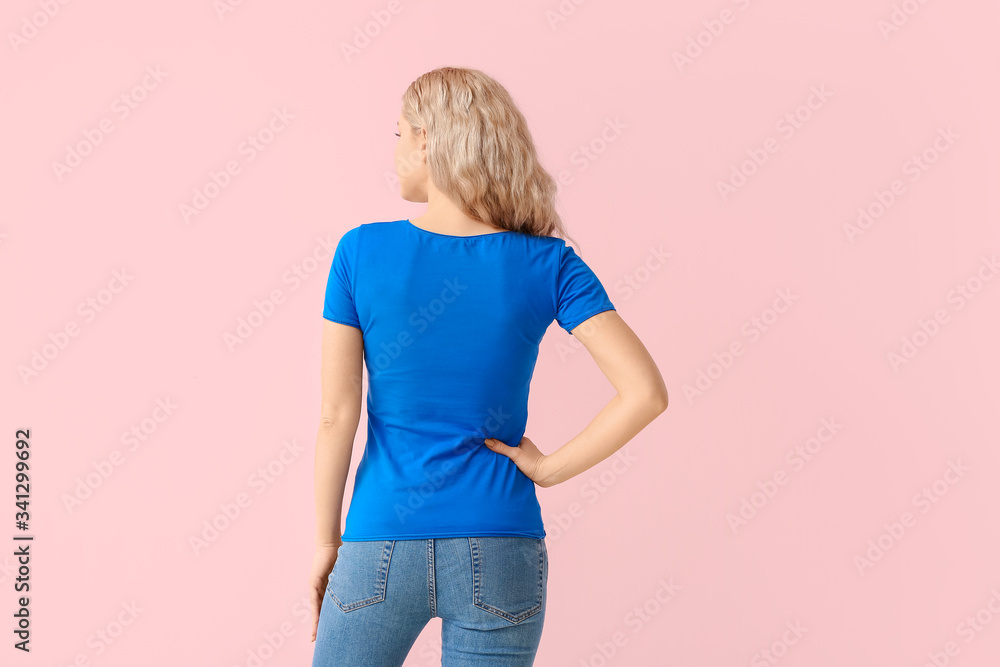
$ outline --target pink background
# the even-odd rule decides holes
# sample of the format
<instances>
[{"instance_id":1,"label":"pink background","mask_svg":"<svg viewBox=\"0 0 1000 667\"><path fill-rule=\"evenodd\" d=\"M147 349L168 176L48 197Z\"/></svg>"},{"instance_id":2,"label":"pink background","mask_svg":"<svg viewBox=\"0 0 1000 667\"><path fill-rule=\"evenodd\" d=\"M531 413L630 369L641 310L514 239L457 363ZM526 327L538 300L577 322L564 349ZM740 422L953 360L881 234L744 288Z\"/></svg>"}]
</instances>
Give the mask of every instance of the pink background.
<instances>
[{"instance_id":1,"label":"pink background","mask_svg":"<svg viewBox=\"0 0 1000 667\"><path fill-rule=\"evenodd\" d=\"M605 2L448 2L350 3L245 1L220 14L212 2L70 2L47 19L39 0L10 0L2 11L3 206L0 228L3 327L4 545L0 550L0 607L8 629L16 603L13 535L31 533L31 655L15 650L6 631L3 664L252 665L308 665L311 658L306 582L314 545L313 452L318 422L322 298L331 257L323 247L359 223L418 216L425 207L400 200L392 161L401 94L417 75L445 64L480 68L506 85L528 119L545 167L562 178L558 210L622 315L657 359L670 392L670 408L625 447L631 466L609 460L561 486L539 490L550 553L549 603L538 665L925 665L996 666L1000 652L1000 548L997 434L1000 306L998 215L998 5L992 2ZM578 433L614 393L587 353L554 324L543 342L530 401L528 435L548 452ZM31 428L30 529L14 529L15 431ZM439 665L440 620L420 636L405 665ZM200 551L190 543L242 493L251 503ZM241 169L188 221L182 212L231 160ZM233 349L226 338L275 290L282 301ZM113 129L67 174L54 167L103 124ZM375 37L349 58L341 50L367 25ZM74 506L67 503L87 475L101 483ZM240 145L259 133L266 145L251 158ZM36 374L21 378L37 351L50 357ZM104 300L94 318L77 308L89 299ZM294 117L269 135L276 108ZM353 466L365 445L362 418ZM278 464L286 442L300 449Z\"/></svg>"}]
</instances>

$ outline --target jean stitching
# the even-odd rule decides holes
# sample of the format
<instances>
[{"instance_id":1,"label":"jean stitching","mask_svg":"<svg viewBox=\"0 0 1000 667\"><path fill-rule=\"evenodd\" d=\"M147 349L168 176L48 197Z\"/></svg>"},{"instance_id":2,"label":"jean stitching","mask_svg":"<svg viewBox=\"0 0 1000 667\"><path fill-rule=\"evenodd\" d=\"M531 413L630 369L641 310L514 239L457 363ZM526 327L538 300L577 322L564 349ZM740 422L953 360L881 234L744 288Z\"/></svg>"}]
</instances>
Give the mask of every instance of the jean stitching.
<instances>
[{"instance_id":1,"label":"jean stitching","mask_svg":"<svg viewBox=\"0 0 1000 667\"><path fill-rule=\"evenodd\" d=\"M436 616L436 582L434 572L435 567L434 558L434 540L429 538L427 542L428 560L428 570L429 602L431 618Z\"/></svg>"},{"instance_id":2,"label":"jean stitching","mask_svg":"<svg viewBox=\"0 0 1000 667\"><path fill-rule=\"evenodd\" d=\"M333 592L331 587L330 594L331 597L341 610L346 612L383 601L385 598L387 575L395 540L387 540L383 542L382 554L375 580L376 594L368 598L348 604L344 604Z\"/></svg>"},{"instance_id":3,"label":"jean stitching","mask_svg":"<svg viewBox=\"0 0 1000 667\"><path fill-rule=\"evenodd\" d=\"M515 624L519 623L536 614L542 610L542 587L543 565L541 545L536 541L539 558L539 583L536 604L531 608L517 615L512 614L488 604L482 601L481 596L482 562L479 558L479 551L472 546L475 539L475 546L479 547L478 538L470 538L470 548L472 548L473 564L473 602L475 606L501 617Z\"/></svg>"}]
</instances>

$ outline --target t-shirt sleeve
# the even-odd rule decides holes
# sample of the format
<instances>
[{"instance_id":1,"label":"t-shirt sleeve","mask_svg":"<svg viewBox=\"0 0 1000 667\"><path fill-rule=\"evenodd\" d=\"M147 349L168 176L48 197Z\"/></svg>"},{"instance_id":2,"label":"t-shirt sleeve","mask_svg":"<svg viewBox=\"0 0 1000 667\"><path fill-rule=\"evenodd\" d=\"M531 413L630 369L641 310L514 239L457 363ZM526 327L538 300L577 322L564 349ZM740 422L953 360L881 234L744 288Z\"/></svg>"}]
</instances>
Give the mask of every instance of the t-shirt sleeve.
<instances>
[{"instance_id":1,"label":"t-shirt sleeve","mask_svg":"<svg viewBox=\"0 0 1000 667\"><path fill-rule=\"evenodd\" d=\"M560 327L569 332L581 323L600 312L615 309L604 287L593 271L576 253L571 246L566 245L561 251L556 289L556 319Z\"/></svg>"},{"instance_id":2,"label":"t-shirt sleeve","mask_svg":"<svg viewBox=\"0 0 1000 667\"><path fill-rule=\"evenodd\" d=\"M344 233L338 242L330 270L326 288L323 315L325 319L356 327L361 329L354 298L354 283L356 276L357 245L359 228L354 228Z\"/></svg>"}]
</instances>

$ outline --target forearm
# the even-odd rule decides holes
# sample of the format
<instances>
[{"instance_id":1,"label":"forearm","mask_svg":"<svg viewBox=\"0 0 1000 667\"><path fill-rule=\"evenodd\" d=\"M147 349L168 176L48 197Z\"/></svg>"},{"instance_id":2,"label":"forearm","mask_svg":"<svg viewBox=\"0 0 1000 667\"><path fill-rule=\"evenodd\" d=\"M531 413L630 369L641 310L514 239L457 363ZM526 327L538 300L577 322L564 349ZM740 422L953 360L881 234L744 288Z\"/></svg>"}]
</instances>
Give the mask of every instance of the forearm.
<instances>
[{"instance_id":1,"label":"forearm","mask_svg":"<svg viewBox=\"0 0 1000 667\"><path fill-rule=\"evenodd\" d=\"M357 420L348 418L341 420L320 423L316 444L315 465L315 494L317 525L316 532L316 545L321 546L340 545L342 532L341 521L346 484L350 468L354 439L357 432Z\"/></svg>"},{"instance_id":2,"label":"forearm","mask_svg":"<svg viewBox=\"0 0 1000 667\"><path fill-rule=\"evenodd\" d=\"M541 486L548 487L561 483L587 470L616 452L666 409L666 403L656 400L625 399L617 393L602 409L583 431L545 458L546 471Z\"/></svg>"}]
</instances>

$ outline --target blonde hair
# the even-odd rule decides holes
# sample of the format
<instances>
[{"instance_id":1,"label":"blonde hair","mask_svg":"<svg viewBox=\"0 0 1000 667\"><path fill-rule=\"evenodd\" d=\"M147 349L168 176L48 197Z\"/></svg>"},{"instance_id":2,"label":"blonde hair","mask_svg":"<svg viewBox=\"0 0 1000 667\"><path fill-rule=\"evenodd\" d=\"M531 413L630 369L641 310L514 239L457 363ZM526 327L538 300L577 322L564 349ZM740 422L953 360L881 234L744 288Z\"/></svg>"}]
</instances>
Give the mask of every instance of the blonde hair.
<instances>
[{"instance_id":1,"label":"blonde hair","mask_svg":"<svg viewBox=\"0 0 1000 667\"><path fill-rule=\"evenodd\" d=\"M541 166L525 119L506 89L494 79L479 70L459 67L442 67L425 73L412 82L402 96L402 114L416 134L423 126L427 132L427 158L430 177L437 188L447 195L471 218L505 229L540 236L569 237L555 208L556 180Z\"/></svg>"}]
</instances>

